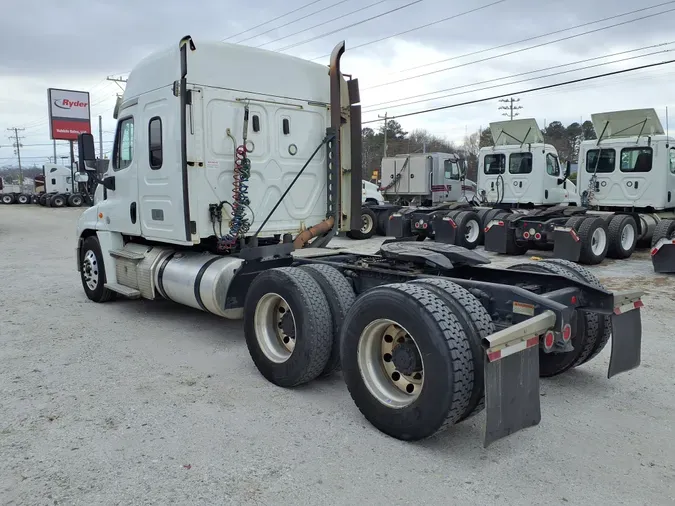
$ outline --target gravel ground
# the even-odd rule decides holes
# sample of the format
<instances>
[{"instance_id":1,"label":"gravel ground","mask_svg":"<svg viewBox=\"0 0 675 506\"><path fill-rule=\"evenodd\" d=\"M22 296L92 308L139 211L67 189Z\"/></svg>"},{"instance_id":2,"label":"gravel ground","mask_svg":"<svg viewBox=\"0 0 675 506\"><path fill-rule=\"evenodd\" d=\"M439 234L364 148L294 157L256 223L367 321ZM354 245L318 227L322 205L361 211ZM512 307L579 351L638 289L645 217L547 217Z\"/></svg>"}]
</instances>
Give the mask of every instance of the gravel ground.
<instances>
[{"instance_id":1,"label":"gravel ground","mask_svg":"<svg viewBox=\"0 0 675 506\"><path fill-rule=\"evenodd\" d=\"M628 261L608 262L592 270L613 289L640 287L646 290L644 315L642 367L607 381L608 348L591 363L555 379L542 381L542 423L482 449L482 415L421 443L403 443L381 434L362 418L338 375L291 391L268 384L255 369L246 350L241 324L162 301L125 301L97 305L86 300L74 265L75 225L80 210L16 206L0 206L0 503L4 505L267 504L309 505L338 504L565 504L658 505L675 504L675 383L671 336L675 323L675 277L655 276L646 253ZM380 241L354 242L340 238L334 243L373 251ZM497 265L515 261L499 257Z\"/></svg>"}]
</instances>

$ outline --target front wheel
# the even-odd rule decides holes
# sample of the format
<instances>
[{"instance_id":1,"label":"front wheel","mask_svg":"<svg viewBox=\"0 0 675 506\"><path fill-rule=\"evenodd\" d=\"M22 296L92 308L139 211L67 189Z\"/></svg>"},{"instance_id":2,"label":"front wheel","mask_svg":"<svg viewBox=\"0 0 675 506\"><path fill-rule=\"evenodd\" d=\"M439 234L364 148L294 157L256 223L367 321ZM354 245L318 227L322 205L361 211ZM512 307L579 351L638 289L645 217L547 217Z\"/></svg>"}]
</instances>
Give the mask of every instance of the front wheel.
<instances>
[{"instance_id":1,"label":"front wheel","mask_svg":"<svg viewBox=\"0 0 675 506\"><path fill-rule=\"evenodd\" d=\"M96 236L89 236L84 242L80 250L80 271L83 288L88 298L93 301L100 303L109 301L115 299L116 293L106 288L105 287L106 279L105 267L99 242Z\"/></svg>"}]
</instances>

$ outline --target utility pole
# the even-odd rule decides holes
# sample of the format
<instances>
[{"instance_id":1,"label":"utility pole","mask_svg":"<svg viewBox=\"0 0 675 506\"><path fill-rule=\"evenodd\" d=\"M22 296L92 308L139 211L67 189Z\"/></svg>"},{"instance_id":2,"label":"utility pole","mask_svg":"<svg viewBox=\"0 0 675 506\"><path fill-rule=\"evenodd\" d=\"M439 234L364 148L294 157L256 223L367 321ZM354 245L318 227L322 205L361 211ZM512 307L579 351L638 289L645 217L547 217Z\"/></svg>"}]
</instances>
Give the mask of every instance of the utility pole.
<instances>
[{"instance_id":1,"label":"utility pole","mask_svg":"<svg viewBox=\"0 0 675 506\"><path fill-rule=\"evenodd\" d=\"M509 105L500 106L499 109L502 110L508 111L502 114L504 116L510 117L510 120L513 120L515 116L520 114L514 111L524 108L518 105L513 104L520 102L520 99L509 98L505 99L507 98L498 100Z\"/></svg>"},{"instance_id":2,"label":"utility pole","mask_svg":"<svg viewBox=\"0 0 675 506\"><path fill-rule=\"evenodd\" d=\"M386 112L384 116L377 115L379 119L380 118L384 120L384 137L383 156L386 157L387 155L387 129L388 125L387 120L388 115Z\"/></svg>"},{"instance_id":3,"label":"utility pole","mask_svg":"<svg viewBox=\"0 0 675 506\"><path fill-rule=\"evenodd\" d=\"M99 124L99 158L102 159L103 157L102 135L102 116L100 115L98 116Z\"/></svg>"},{"instance_id":4,"label":"utility pole","mask_svg":"<svg viewBox=\"0 0 675 506\"><path fill-rule=\"evenodd\" d=\"M128 80L121 77L115 77L107 76L106 80L114 82L123 92L124 90L120 83L126 83L127 81ZM118 98L121 95L117 94Z\"/></svg>"},{"instance_id":5,"label":"utility pole","mask_svg":"<svg viewBox=\"0 0 675 506\"><path fill-rule=\"evenodd\" d=\"M21 161L20 148L23 147L19 140L25 137L19 137L19 131L26 130L23 128L13 127L6 130L11 131L15 134L7 137L12 141L15 152L18 158L19 172L19 180L20 190L23 191L23 178Z\"/></svg>"},{"instance_id":6,"label":"utility pole","mask_svg":"<svg viewBox=\"0 0 675 506\"><path fill-rule=\"evenodd\" d=\"M57 164L56 145L56 140L53 140L53 148L54 164Z\"/></svg>"}]
</instances>

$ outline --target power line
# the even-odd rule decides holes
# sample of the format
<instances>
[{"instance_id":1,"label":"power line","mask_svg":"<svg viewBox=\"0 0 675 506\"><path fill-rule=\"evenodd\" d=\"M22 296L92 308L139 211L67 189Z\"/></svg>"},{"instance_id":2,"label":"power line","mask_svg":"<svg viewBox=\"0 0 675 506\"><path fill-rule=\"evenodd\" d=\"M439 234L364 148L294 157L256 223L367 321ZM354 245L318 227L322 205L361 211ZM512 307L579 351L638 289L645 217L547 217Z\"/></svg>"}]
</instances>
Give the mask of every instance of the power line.
<instances>
[{"instance_id":1,"label":"power line","mask_svg":"<svg viewBox=\"0 0 675 506\"><path fill-rule=\"evenodd\" d=\"M247 29L243 31L220 40L222 42L226 41L243 34L260 27L275 21L301 10L314 4L318 3L323 0L314 0L304 5L286 13L264 22L251 28Z\"/></svg>"},{"instance_id":2,"label":"power line","mask_svg":"<svg viewBox=\"0 0 675 506\"><path fill-rule=\"evenodd\" d=\"M479 11L503 2L508 0L499 0L492 3L456 14L439 20L435 21L391 35L365 43L348 48L348 51L352 52L357 49L389 39L395 37L413 32L425 28L469 14ZM327 54L320 57L313 58L309 61L315 61L321 59L325 59L331 55Z\"/></svg>"},{"instance_id":3,"label":"power line","mask_svg":"<svg viewBox=\"0 0 675 506\"><path fill-rule=\"evenodd\" d=\"M337 33L346 29L354 27L384 16L391 13L401 10L424 1L425 0L414 0L414 1L369 18L357 22L326 33L290 45L276 50L279 52L285 51L294 47L305 44L312 41Z\"/></svg>"},{"instance_id":4,"label":"power line","mask_svg":"<svg viewBox=\"0 0 675 506\"><path fill-rule=\"evenodd\" d=\"M573 35L568 36L504 53L468 62L453 66L403 78L393 81L372 86L364 89L365 90L377 88L439 73L499 58L519 53L540 47L590 34L595 33L620 26L674 11L675 7L667 10L618 23ZM434 64L471 55L476 53L467 54L436 62ZM639 10L628 13L622 15L630 14L644 9ZM598 22L605 21L606 19L595 21ZM675 3L674 0L666 3Z\"/></svg>"},{"instance_id":5,"label":"power line","mask_svg":"<svg viewBox=\"0 0 675 506\"><path fill-rule=\"evenodd\" d=\"M659 62L631 68L619 70L611 72L548 85L521 91L468 101L456 104L446 105L414 112L406 113L391 117L388 119L395 119L434 112L442 110L495 100L516 95L521 95L534 92L588 81L626 73L664 65L668 64L675 63L675 60L666 60L668 61ZM377 119L362 122L362 124L374 123L381 120Z\"/></svg>"},{"instance_id":6,"label":"power line","mask_svg":"<svg viewBox=\"0 0 675 506\"><path fill-rule=\"evenodd\" d=\"M311 13L276 27L271 28L271 29L253 36L241 40L236 44L238 44L247 40L251 40L262 36L274 31L279 30L286 27L296 23L302 20L313 16L319 13L325 12L351 0L342 0L326 8L320 9ZM254 47L261 47L272 42L268 42Z\"/></svg>"},{"instance_id":7,"label":"power line","mask_svg":"<svg viewBox=\"0 0 675 506\"><path fill-rule=\"evenodd\" d=\"M631 60L664 53L671 52L673 49L668 49L635 56L587 66L535 77L494 85L436 97L393 105L392 102L385 102L377 105L384 106L389 109L412 105L455 96L508 86L521 83L585 70L615 63L620 63ZM456 87L420 95L421 96L474 86L481 84L538 72L604 58L614 56L621 53L593 58L547 68L480 82ZM367 106L368 110L363 112L366 113L376 112L384 108L375 106ZM400 98L398 101L405 100ZM414 96L408 98L417 98ZM634 50L626 52L634 52Z\"/></svg>"},{"instance_id":8,"label":"power line","mask_svg":"<svg viewBox=\"0 0 675 506\"><path fill-rule=\"evenodd\" d=\"M361 8L354 10L350 12L315 25L297 32L290 34L256 46L254 46L258 48L281 40L289 38L314 29L327 24L332 23L338 20L343 18L357 13L383 3L390 0L379 0L379 1Z\"/></svg>"}]
</instances>

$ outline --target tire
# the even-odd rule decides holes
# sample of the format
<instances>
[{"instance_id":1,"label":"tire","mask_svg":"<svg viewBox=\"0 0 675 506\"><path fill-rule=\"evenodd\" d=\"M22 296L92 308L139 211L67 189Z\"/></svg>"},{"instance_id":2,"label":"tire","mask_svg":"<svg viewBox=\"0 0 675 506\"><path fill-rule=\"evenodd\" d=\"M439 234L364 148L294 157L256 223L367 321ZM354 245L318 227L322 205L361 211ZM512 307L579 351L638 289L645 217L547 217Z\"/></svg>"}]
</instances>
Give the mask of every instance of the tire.
<instances>
[{"instance_id":1,"label":"tire","mask_svg":"<svg viewBox=\"0 0 675 506\"><path fill-rule=\"evenodd\" d=\"M66 206L67 202L65 196L60 194L55 194L57 195L52 196L50 200L50 207L61 208Z\"/></svg>"},{"instance_id":2,"label":"tire","mask_svg":"<svg viewBox=\"0 0 675 506\"><path fill-rule=\"evenodd\" d=\"M38 200L38 204L42 206L46 206L47 196L46 194L43 194L39 196Z\"/></svg>"},{"instance_id":3,"label":"tire","mask_svg":"<svg viewBox=\"0 0 675 506\"><path fill-rule=\"evenodd\" d=\"M484 230L486 228L488 223L492 220L499 214L504 212L503 210L499 209L489 209L483 216L482 226Z\"/></svg>"},{"instance_id":4,"label":"tire","mask_svg":"<svg viewBox=\"0 0 675 506\"><path fill-rule=\"evenodd\" d=\"M375 233L377 220L374 212L370 209L366 207L361 208L362 228L359 230L353 230L346 233L347 237L356 240L363 240L372 237Z\"/></svg>"},{"instance_id":5,"label":"tire","mask_svg":"<svg viewBox=\"0 0 675 506\"><path fill-rule=\"evenodd\" d=\"M401 440L417 440L425 438L459 421L466 411L471 397L474 379L472 356L468 338L460 322L443 300L427 289L407 283L376 286L360 296L348 312L341 334L341 349L343 376L351 396L359 410L370 423L384 433ZM398 342L407 335L414 336L401 349L399 365L394 365L395 357L385 361L382 346L387 346L386 333L396 331L389 322L398 324L398 332L392 336ZM393 367L405 367L408 380L396 370L390 374L385 367L385 362ZM405 384L405 391L397 387L389 378L396 374ZM422 382L421 387L416 388L408 379ZM420 356L424 357L422 373L417 368L421 362Z\"/></svg>"},{"instance_id":6,"label":"tire","mask_svg":"<svg viewBox=\"0 0 675 506\"><path fill-rule=\"evenodd\" d=\"M587 345L589 347L583 350L573 367L576 367L590 361L603 350L611 337L612 329L612 323L611 316L594 313L597 315L600 328L599 334L594 344L591 344L590 339ZM591 271L580 265L563 259L546 259L541 262L557 264L567 269L571 273L588 284L599 289L606 290L606 288Z\"/></svg>"},{"instance_id":7,"label":"tire","mask_svg":"<svg viewBox=\"0 0 675 506\"><path fill-rule=\"evenodd\" d=\"M16 201L17 201L18 204L23 204L23 205L31 203L30 202L30 196L23 194L22 194L18 196Z\"/></svg>"},{"instance_id":8,"label":"tire","mask_svg":"<svg viewBox=\"0 0 675 506\"><path fill-rule=\"evenodd\" d=\"M579 227L586 217L587 216L573 216L567 220L565 226L567 227L571 227L575 232L579 232Z\"/></svg>"},{"instance_id":9,"label":"tire","mask_svg":"<svg viewBox=\"0 0 675 506\"><path fill-rule=\"evenodd\" d=\"M14 195L10 194L3 194L1 198L1 200L3 204L8 205L12 204L15 202L15 198Z\"/></svg>"},{"instance_id":10,"label":"tire","mask_svg":"<svg viewBox=\"0 0 675 506\"><path fill-rule=\"evenodd\" d=\"M607 223L602 219L597 217L587 216L579 226L578 235L581 242L581 249L579 259L580 263L588 265L596 265L601 263L606 257L609 245Z\"/></svg>"},{"instance_id":11,"label":"tire","mask_svg":"<svg viewBox=\"0 0 675 506\"><path fill-rule=\"evenodd\" d=\"M483 235L483 231L480 222L479 216L474 211L462 211L453 218L457 226L456 237L455 244L471 250L476 248L481 243Z\"/></svg>"},{"instance_id":12,"label":"tire","mask_svg":"<svg viewBox=\"0 0 675 506\"><path fill-rule=\"evenodd\" d=\"M82 206L83 202L83 199L81 195L77 194L71 194L67 199L67 205L70 207L78 207Z\"/></svg>"},{"instance_id":13,"label":"tire","mask_svg":"<svg viewBox=\"0 0 675 506\"><path fill-rule=\"evenodd\" d=\"M576 324L572 329L571 343L575 350L565 353L546 353L540 348L539 354L540 370L540 377L551 377L559 375L574 367L580 357L595 346L599 332L599 326L598 315L594 313L577 313ZM511 265L508 269L528 272L541 272L555 274L570 279L575 279L575 275L561 265L541 261L541 262Z\"/></svg>"},{"instance_id":14,"label":"tire","mask_svg":"<svg viewBox=\"0 0 675 506\"><path fill-rule=\"evenodd\" d=\"M443 300L450 308L459 321L467 335L472 355L474 374L474 381L472 393L467 409L459 421L464 420L475 415L484 409L485 403L484 374L485 352L482 346L482 339L494 333L495 329L492 319L482 304L466 289L446 279L440 278L423 278L408 282L410 284L417 284L423 286Z\"/></svg>"},{"instance_id":15,"label":"tire","mask_svg":"<svg viewBox=\"0 0 675 506\"><path fill-rule=\"evenodd\" d=\"M658 222L654 230L652 237L651 243L651 247L654 247L662 239L672 239L675 235L675 220L669 219L665 219Z\"/></svg>"},{"instance_id":16,"label":"tire","mask_svg":"<svg viewBox=\"0 0 675 506\"><path fill-rule=\"evenodd\" d=\"M637 245L638 230L636 221L631 215L614 215L608 222L608 238L609 244L608 246L607 257L617 259L622 259L629 258L634 251Z\"/></svg>"},{"instance_id":17,"label":"tire","mask_svg":"<svg viewBox=\"0 0 675 506\"><path fill-rule=\"evenodd\" d=\"M352 286L342 273L332 266L320 264L312 264L303 266L299 268L308 273L319 285L326 298L331 313L332 331L331 341L332 339L331 352L328 361L320 376L326 376L341 369L339 336L341 328L345 319L345 315L356 299Z\"/></svg>"},{"instance_id":18,"label":"tire","mask_svg":"<svg viewBox=\"0 0 675 506\"><path fill-rule=\"evenodd\" d=\"M292 267L282 267L260 272L249 286L244 305L244 325L245 337L250 356L260 373L270 382L281 387L294 387L311 381L319 376L327 365L332 347L331 315L328 303L320 286L311 275L301 269ZM291 318L278 316L290 313ZM286 332L284 336L280 335L279 328Z\"/></svg>"},{"instance_id":19,"label":"tire","mask_svg":"<svg viewBox=\"0 0 675 506\"><path fill-rule=\"evenodd\" d=\"M110 301L116 299L116 293L104 287L107 280L104 263L99 241L96 236L90 236L84 241L80 250L80 275L83 288L87 297L94 302L101 303ZM92 283L88 283L87 274L89 276Z\"/></svg>"}]
</instances>

